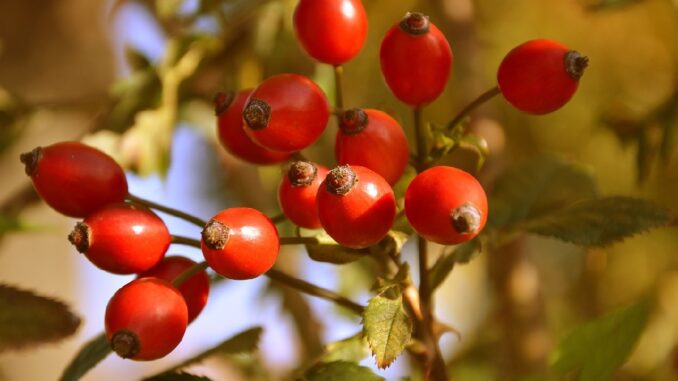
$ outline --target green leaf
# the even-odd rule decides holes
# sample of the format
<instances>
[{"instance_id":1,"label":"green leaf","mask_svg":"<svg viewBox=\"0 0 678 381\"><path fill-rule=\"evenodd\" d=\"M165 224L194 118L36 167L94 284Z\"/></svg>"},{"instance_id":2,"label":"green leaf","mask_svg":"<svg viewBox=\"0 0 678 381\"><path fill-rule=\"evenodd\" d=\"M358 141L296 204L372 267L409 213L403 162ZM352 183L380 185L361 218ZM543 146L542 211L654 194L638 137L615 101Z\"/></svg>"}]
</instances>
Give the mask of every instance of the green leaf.
<instances>
[{"instance_id":1,"label":"green leaf","mask_svg":"<svg viewBox=\"0 0 678 381\"><path fill-rule=\"evenodd\" d=\"M363 331L369 345L375 358L377 366L382 369L387 367L400 355L411 338L412 330L412 323L409 317L404 311L402 299L400 295L395 299L390 299L380 295L377 295L370 300L365 310L363 318Z\"/></svg>"},{"instance_id":2,"label":"green leaf","mask_svg":"<svg viewBox=\"0 0 678 381\"><path fill-rule=\"evenodd\" d=\"M623 364L634 348L646 324L650 307L649 300L644 300L634 305L614 312L578 327L563 339L551 356L551 365L554 371L561 376L577 370L579 374L578 381L595 381L609 379L613 372Z\"/></svg>"},{"instance_id":3,"label":"green leaf","mask_svg":"<svg viewBox=\"0 0 678 381\"><path fill-rule=\"evenodd\" d=\"M344 361L334 361L336 362L324 363L320 363L309 370L301 380L306 381L346 381L350 380L371 381L382 381L385 379L373 373L369 368L358 365L357 363Z\"/></svg>"},{"instance_id":4,"label":"green leaf","mask_svg":"<svg viewBox=\"0 0 678 381\"><path fill-rule=\"evenodd\" d=\"M359 362L369 355L369 348L365 339L361 332L346 339L331 343L326 345L324 353L321 358L322 362L328 363L336 361L346 361Z\"/></svg>"},{"instance_id":5,"label":"green leaf","mask_svg":"<svg viewBox=\"0 0 678 381\"><path fill-rule=\"evenodd\" d=\"M535 234L550 236L568 242L584 246L604 246L623 239L646 231L652 228L668 225L673 219L672 215L665 209L645 200L625 197L609 197L582 201L560 210L528 222L521 227Z\"/></svg>"},{"instance_id":6,"label":"green leaf","mask_svg":"<svg viewBox=\"0 0 678 381\"><path fill-rule=\"evenodd\" d=\"M154 377L163 376L166 374L174 373L179 370L191 365L202 362L205 359L217 354L228 355L254 352L257 348L263 329L260 327L254 327L237 334L218 345L201 353L196 356L181 363L164 372L150 378L144 380L155 379Z\"/></svg>"},{"instance_id":7,"label":"green leaf","mask_svg":"<svg viewBox=\"0 0 678 381\"><path fill-rule=\"evenodd\" d=\"M337 244L319 244L317 245L307 244L306 247L307 252L310 258L315 261L336 264L345 264L353 262L363 258L370 253L369 249L350 249Z\"/></svg>"},{"instance_id":8,"label":"green leaf","mask_svg":"<svg viewBox=\"0 0 678 381\"><path fill-rule=\"evenodd\" d=\"M148 381L211 381L211 379L207 377L202 376L198 376L187 373L181 372L176 373L167 373L154 376L145 380Z\"/></svg>"},{"instance_id":9,"label":"green leaf","mask_svg":"<svg viewBox=\"0 0 678 381\"><path fill-rule=\"evenodd\" d=\"M375 255L377 252L386 255L392 255L399 256L402 248L408 239L410 235L404 232L394 230L390 230L386 236L376 245L371 246L370 248Z\"/></svg>"},{"instance_id":10,"label":"green leaf","mask_svg":"<svg viewBox=\"0 0 678 381\"><path fill-rule=\"evenodd\" d=\"M470 262L474 258L481 252L481 247L480 240L476 238L462 244L454 246L451 250L446 250L438 259L434 264L429 271L430 289L432 291L439 287L447 277L457 263L462 264Z\"/></svg>"},{"instance_id":11,"label":"green leaf","mask_svg":"<svg viewBox=\"0 0 678 381\"><path fill-rule=\"evenodd\" d=\"M576 164L565 161L554 156L548 155L534 158L526 163L515 166L507 171L498 179L489 201L490 208L488 225L498 228L504 227L529 218L558 209L577 201L595 197L597 193L595 182L588 170Z\"/></svg>"},{"instance_id":12,"label":"green leaf","mask_svg":"<svg viewBox=\"0 0 678 381\"><path fill-rule=\"evenodd\" d=\"M83 346L75 357L67 367L59 379L59 381L77 381L96 365L107 357L112 351L104 333L102 333L94 338Z\"/></svg>"},{"instance_id":13,"label":"green leaf","mask_svg":"<svg viewBox=\"0 0 678 381\"><path fill-rule=\"evenodd\" d=\"M67 305L59 301L5 285L0 284L0 351L11 349L19 349L39 344L58 341L74 334L80 324L80 318L71 312Z\"/></svg>"}]
</instances>

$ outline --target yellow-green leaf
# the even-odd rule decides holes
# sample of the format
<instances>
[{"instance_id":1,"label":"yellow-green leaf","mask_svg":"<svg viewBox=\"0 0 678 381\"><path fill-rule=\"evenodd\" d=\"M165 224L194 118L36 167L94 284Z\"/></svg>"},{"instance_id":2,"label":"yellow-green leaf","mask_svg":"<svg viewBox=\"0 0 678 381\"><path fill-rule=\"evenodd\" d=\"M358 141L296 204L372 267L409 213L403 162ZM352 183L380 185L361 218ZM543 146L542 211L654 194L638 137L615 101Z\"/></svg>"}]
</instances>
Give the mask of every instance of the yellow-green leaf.
<instances>
[{"instance_id":1,"label":"yellow-green leaf","mask_svg":"<svg viewBox=\"0 0 678 381\"><path fill-rule=\"evenodd\" d=\"M578 373L578 381L596 381L609 379L613 372L623 364L634 348L646 324L650 305L646 299L636 304L611 313L607 315L578 327L563 339L551 356L551 365L554 371L561 376L574 372Z\"/></svg>"},{"instance_id":2,"label":"yellow-green leaf","mask_svg":"<svg viewBox=\"0 0 678 381\"><path fill-rule=\"evenodd\" d=\"M357 363L344 361L334 361L336 362L325 363L321 363L315 366L308 371L301 380L304 381L361 381L383 381L384 379L374 373L369 368L358 365Z\"/></svg>"},{"instance_id":3,"label":"yellow-green leaf","mask_svg":"<svg viewBox=\"0 0 678 381\"><path fill-rule=\"evenodd\" d=\"M390 299L380 295L377 295L370 300L365 310L363 318L363 331L369 345L375 358L377 366L382 369L387 367L400 355L411 338L412 330L412 322L408 315L404 311L402 299L400 295L394 299Z\"/></svg>"}]
</instances>

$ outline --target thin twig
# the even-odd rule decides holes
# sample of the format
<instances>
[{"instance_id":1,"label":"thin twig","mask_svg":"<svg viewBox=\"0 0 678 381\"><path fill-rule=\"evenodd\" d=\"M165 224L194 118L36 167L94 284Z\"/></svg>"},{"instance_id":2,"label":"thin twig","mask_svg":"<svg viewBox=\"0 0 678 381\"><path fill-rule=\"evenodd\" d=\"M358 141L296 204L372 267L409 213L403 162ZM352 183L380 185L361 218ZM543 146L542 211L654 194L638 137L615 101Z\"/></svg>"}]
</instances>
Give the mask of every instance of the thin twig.
<instances>
[{"instance_id":1,"label":"thin twig","mask_svg":"<svg viewBox=\"0 0 678 381\"><path fill-rule=\"evenodd\" d=\"M483 93L470 103L456 115L452 121L447 125L448 130L451 130L459 123L470 113L478 107L492 98L497 95L501 93L501 91L498 86L494 86L494 87L490 89Z\"/></svg>"},{"instance_id":2,"label":"thin twig","mask_svg":"<svg viewBox=\"0 0 678 381\"><path fill-rule=\"evenodd\" d=\"M171 282L174 287L179 287L194 275L200 272L205 270L208 266L207 261L202 262L198 263L187 269L181 273Z\"/></svg>"},{"instance_id":3,"label":"thin twig","mask_svg":"<svg viewBox=\"0 0 678 381\"><path fill-rule=\"evenodd\" d=\"M171 243L175 244L179 244L193 247L197 248L201 248L201 242L202 241L191 238L180 236L172 235L171 238Z\"/></svg>"},{"instance_id":4,"label":"thin twig","mask_svg":"<svg viewBox=\"0 0 678 381\"><path fill-rule=\"evenodd\" d=\"M278 270L273 269L264 274L272 280L279 282L306 294L329 300L341 306L342 306L359 315L363 314L365 307L345 297L340 295L335 292L318 286L300 279L293 277Z\"/></svg>"},{"instance_id":5,"label":"thin twig","mask_svg":"<svg viewBox=\"0 0 678 381\"><path fill-rule=\"evenodd\" d=\"M173 208L162 205L149 200L144 199L133 195L129 193L126 198L130 201L168 214L185 220L194 224L202 228L206 225L207 221L202 220L202 219Z\"/></svg>"}]
</instances>

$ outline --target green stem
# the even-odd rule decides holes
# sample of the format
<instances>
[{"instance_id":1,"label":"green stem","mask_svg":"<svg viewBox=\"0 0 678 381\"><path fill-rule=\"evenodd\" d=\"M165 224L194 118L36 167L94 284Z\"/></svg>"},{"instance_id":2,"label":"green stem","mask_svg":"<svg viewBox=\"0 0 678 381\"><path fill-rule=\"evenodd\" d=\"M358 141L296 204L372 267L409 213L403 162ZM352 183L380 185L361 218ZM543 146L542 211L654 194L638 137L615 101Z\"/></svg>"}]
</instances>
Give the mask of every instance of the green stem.
<instances>
[{"instance_id":1,"label":"green stem","mask_svg":"<svg viewBox=\"0 0 678 381\"><path fill-rule=\"evenodd\" d=\"M416 169L417 173L421 173L425 169L428 157L428 153L427 136L426 131L422 123L422 109L419 107L415 107L413 110L415 133L416 139L417 154Z\"/></svg>"},{"instance_id":2,"label":"green stem","mask_svg":"<svg viewBox=\"0 0 678 381\"><path fill-rule=\"evenodd\" d=\"M281 213L270 218L273 223L277 225L278 224L283 222L287 220L287 217L283 214Z\"/></svg>"},{"instance_id":3,"label":"green stem","mask_svg":"<svg viewBox=\"0 0 678 381\"><path fill-rule=\"evenodd\" d=\"M365 307L351 300L332 291L315 285L305 281L291 276L275 269L270 269L265 275L272 280L286 285L299 291L310 295L329 300L359 315L362 315Z\"/></svg>"},{"instance_id":4,"label":"green stem","mask_svg":"<svg viewBox=\"0 0 678 381\"><path fill-rule=\"evenodd\" d=\"M335 108L338 113L338 117L340 118L342 112L344 107L343 96L342 83L343 67L340 65L335 65L334 68L335 90Z\"/></svg>"},{"instance_id":5,"label":"green stem","mask_svg":"<svg viewBox=\"0 0 678 381\"><path fill-rule=\"evenodd\" d=\"M492 98L497 95L501 93L501 91L498 86L494 86L494 87L490 89L483 93L470 103L456 115L452 121L447 125L448 130L451 130L459 123L469 114L478 107Z\"/></svg>"},{"instance_id":6,"label":"green stem","mask_svg":"<svg viewBox=\"0 0 678 381\"><path fill-rule=\"evenodd\" d=\"M206 261L198 263L187 269L181 273L172 281L172 285L176 288L180 287L182 284L194 275L206 269L208 265Z\"/></svg>"},{"instance_id":7,"label":"green stem","mask_svg":"<svg viewBox=\"0 0 678 381\"><path fill-rule=\"evenodd\" d=\"M199 218L183 212L176 209L172 208L135 196L129 193L126 198L131 202L145 206L149 208L157 210L179 218L183 219L196 225L200 227L204 227L207 222Z\"/></svg>"},{"instance_id":8,"label":"green stem","mask_svg":"<svg viewBox=\"0 0 678 381\"><path fill-rule=\"evenodd\" d=\"M419 286L419 303L421 311L420 333L427 348L428 355L424 365L423 373L425 381L432 380L436 381L441 380L448 380L445 363L440 352L437 340L433 332L433 323L434 319L432 311L431 300L431 293L429 284L428 257L427 242L422 236L417 236L418 240ZM426 170L428 158L428 136L421 119L422 119L422 111L420 107L415 107L413 111L415 132L416 136L417 156L416 170L418 174ZM414 303L411 307L416 310Z\"/></svg>"},{"instance_id":9,"label":"green stem","mask_svg":"<svg viewBox=\"0 0 678 381\"><path fill-rule=\"evenodd\" d=\"M197 248L201 248L201 244L200 240L198 240L186 237L181 236L171 235L171 243L174 244L179 244L193 247Z\"/></svg>"}]
</instances>

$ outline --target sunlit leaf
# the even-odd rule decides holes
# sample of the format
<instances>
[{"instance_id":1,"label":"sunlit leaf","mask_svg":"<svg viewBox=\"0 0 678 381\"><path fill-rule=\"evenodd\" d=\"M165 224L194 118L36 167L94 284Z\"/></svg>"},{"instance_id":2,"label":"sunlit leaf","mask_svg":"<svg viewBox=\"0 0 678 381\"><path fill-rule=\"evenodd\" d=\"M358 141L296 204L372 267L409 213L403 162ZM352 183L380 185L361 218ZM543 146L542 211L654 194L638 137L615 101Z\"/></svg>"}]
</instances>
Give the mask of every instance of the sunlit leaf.
<instances>
[{"instance_id":1,"label":"sunlit leaf","mask_svg":"<svg viewBox=\"0 0 678 381\"><path fill-rule=\"evenodd\" d=\"M489 216L488 225L499 228L542 214L547 213L580 200L592 198L598 194L595 182L589 171L580 166L549 155L536 157L527 162L517 165L506 171L497 181L489 200Z\"/></svg>"},{"instance_id":2,"label":"sunlit leaf","mask_svg":"<svg viewBox=\"0 0 678 381\"><path fill-rule=\"evenodd\" d=\"M105 335L102 333L88 342L83 346L64 371L59 380L62 381L77 381L100 362L106 358L112 351Z\"/></svg>"},{"instance_id":3,"label":"sunlit leaf","mask_svg":"<svg viewBox=\"0 0 678 381\"><path fill-rule=\"evenodd\" d=\"M575 372L579 374L578 381L590 381L607 380L626 360L635 346L646 324L650 306L648 300L644 300L639 303L614 312L578 327L562 340L551 356L551 366L556 373L562 376L571 372Z\"/></svg>"},{"instance_id":4,"label":"sunlit leaf","mask_svg":"<svg viewBox=\"0 0 678 381\"><path fill-rule=\"evenodd\" d=\"M12 349L20 349L40 344L58 341L74 334L80 324L80 318L71 312L68 306L61 302L47 297L37 295L31 292L0 284L0 351Z\"/></svg>"},{"instance_id":5,"label":"sunlit leaf","mask_svg":"<svg viewBox=\"0 0 678 381\"><path fill-rule=\"evenodd\" d=\"M390 299L380 295L372 298L366 307L363 318L364 334L375 358L377 367L382 368L386 368L400 355L411 338L412 330L412 322L408 315L404 311L402 299L400 295L394 299Z\"/></svg>"},{"instance_id":6,"label":"sunlit leaf","mask_svg":"<svg viewBox=\"0 0 678 381\"><path fill-rule=\"evenodd\" d=\"M317 245L313 244L307 244L306 247L307 252L310 258L315 261L336 264L345 264L353 262L363 258L370 253L368 249L352 249L341 246L337 244L321 244Z\"/></svg>"},{"instance_id":7,"label":"sunlit leaf","mask_svg":"<svg viewBox=\"0 0 678 381\"><path fill-rule=\"evenodd\" d=\"M324 353L321 358L321 361L327 363L337 361L347 361L358 362L360 361L369 355L369 347L362 333L360 333L346 339L334 342L326 345Z\"/></svg>"},{"instance_id":8,"label":"sunlit leaf","mask_svg":"<svg viewBox=\"0 0 678 381\"><path fill-rule=\"evenodd\" d=\"M523 228L533 233L549 236L579 245L588 246L604 246L631 236L645 232L651 229L669 224L673 219L671 213L665 209L645 200L625 197L608 197L582 201L526 223Z\"/></svg>"},{"instance_id":9,"label":"sunlit leaf","mask_svg":"<svg viewBox=\"0 0 678 381\"><path fill-rule=\"evenodd\" d=\"M351 380L362 381L383 381L384 379L374 373L369 368L358 365L357 363L345 361L334 361L336 362L324 363L320 363L309 370L301 379L303 381L347 381Z\"/></svg>"},{"instance_id":10,"label":"sunlit leaf","mask_svg":"<svg viewBox=\"0 0 678 381\"><path fill-rule=\"evenodd\" d=\"M429 271L430 287L431 291L432 291L439 287L447 277L456 264L460 264L467 263L480 253L481 249L481 245L479 240L477 238L464 243L444 252L433 265Z\"/></svg>"}]
</instances>

